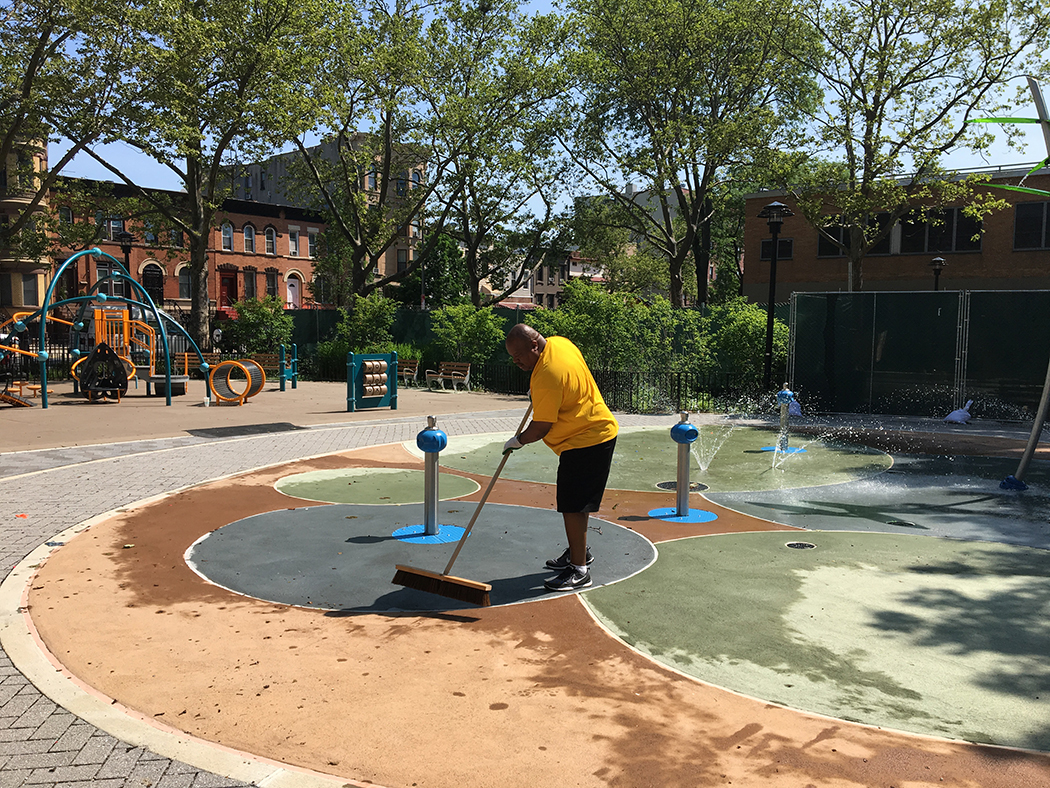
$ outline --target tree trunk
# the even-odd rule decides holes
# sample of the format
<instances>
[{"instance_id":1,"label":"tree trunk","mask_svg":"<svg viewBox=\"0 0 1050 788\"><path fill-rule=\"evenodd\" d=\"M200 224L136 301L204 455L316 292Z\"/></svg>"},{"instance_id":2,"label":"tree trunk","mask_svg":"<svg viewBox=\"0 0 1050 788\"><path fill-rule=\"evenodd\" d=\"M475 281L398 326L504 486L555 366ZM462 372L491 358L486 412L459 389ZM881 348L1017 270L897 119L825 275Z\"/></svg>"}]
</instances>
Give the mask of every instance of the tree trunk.
<instances>
[{"instance_id":1,"label":"tree trunk","mask_svg":"<svg viewBox=\"0 0 1050 788\"><path fill-rule=\"evenodd\" d=\"M191 262L189 267L191 279L191 296L190 325L187 329L197 346L202 349L208 347L210 320L209 274L207 264L207 250L203 249L200 256L204 258L202 263L193 259L197 257L196 250L191 250Z\"/></svg>"}]
</instances>

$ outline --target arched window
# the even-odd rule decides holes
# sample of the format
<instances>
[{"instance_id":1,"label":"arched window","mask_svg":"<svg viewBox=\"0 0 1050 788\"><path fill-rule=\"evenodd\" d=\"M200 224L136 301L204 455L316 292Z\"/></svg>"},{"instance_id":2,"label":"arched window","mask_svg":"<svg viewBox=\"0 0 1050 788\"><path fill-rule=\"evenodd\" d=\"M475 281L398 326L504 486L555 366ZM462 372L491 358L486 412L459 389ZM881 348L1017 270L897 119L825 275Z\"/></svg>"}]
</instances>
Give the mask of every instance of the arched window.
<instances>
[{"instance_id":1,"label":"arched window","mask_svg":"<svg viewBox=\"0 0 1050 788\"><path fill-rule=\"evenodd\" d=\"M271 227L267 227L265 230L265 253L268 255L276 255L276 233L275 229Z\"/></svg>"},{"instance_id":2,"label":"arched window","mask_svg":"<svg viewBox=\"0 0 1050 788\"><path fill-rule=\"evenodd\" d=\"M412 179L412 184L413 189L418 189L421 185L421 170L413 170L411 175Z\"/></svg>"},{"instance_id":3,"label":"arched window","mask_svg":"<svg viewBox=\"0 0 1050 788\"><path fill-rule=\"evenodd\" d=\"M141 274L141 280L143 287L147 292L155 304L159 306L163 304L164 292L164 273L162 268L157 263L149 263L143 267Z\"/></svg>"},{"instance_id":4,"label":"arched window","mask_svg":"<svg viewBox=\"0 0 1050 788\"><path fill-rule=\"evenodd\" d=\"M243 251L249 253L255 253L255 231L253 225L245 225L243 229Z\"/></svg>"},{"instance_id":5,"label":"arched window","mask_svg":"<svg viewBox=\"0 0 1050 788\"><path fill-rule=\"evenodd\" d=\"M222 249L225 251L233 251L233 229L232 225L228 223L224 223L221 228L222 238Z\"/></svg>"},{"instance_id":6,"label":"arched window","mask_svg":"<svg viewBox=\"0 0 1050 788\"><path fill-rule=\"evenodd\" d=\"M179 299L191 299L191 280L189 266L184 266L178 271L179 293Z\"/></svg>"},{"instance_id":7,"label":"arched window","mask_svg":"<svg viewBox=\"0 0 1050 788\"><path fill-rule=\"evenodd\" d=\"M73 216L71 208L67 206L60 206L58 210L58 215L60 223L65 224L73 224Z\"/></svg>"}]
</instances>

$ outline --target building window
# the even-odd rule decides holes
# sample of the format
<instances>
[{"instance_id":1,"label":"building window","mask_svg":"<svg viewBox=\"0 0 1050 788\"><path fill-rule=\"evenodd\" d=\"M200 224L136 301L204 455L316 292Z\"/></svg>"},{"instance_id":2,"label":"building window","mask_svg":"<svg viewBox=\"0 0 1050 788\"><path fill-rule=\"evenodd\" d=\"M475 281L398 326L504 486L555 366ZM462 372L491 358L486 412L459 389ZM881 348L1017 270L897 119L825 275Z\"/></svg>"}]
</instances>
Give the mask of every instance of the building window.
<instances>
[{"instance_id":1,"label":"building window","mask_svg":"<svg viewBox=\"0 0 1050 788\"><path fill-rule=\"evenodd\" d=\"M143 268L141 278L143 287L146 291L154 303L159 305L163 303L163 297L164 273L162 268L158 264L150 263Z\"/></svg>"},{"instance_id":2,"label":"building window","mask_svg":"<svg viewBox=\"0 0 1050 788\"><path fill-rule=\"evenodd\" d=\"M408 251L405 249L397 249L397 272L400 273L407 270L408 262Z\"/></svg>"},{"instance_id":3,"label":"building window","mask_svg":"<svg viewBox=\"0 0 1050 788\"><path fill-rule=\"evenodd\" d=\"M1015 207L1014 250L1050 248L1050 227L1046 220L1047 208L1050 203L1044 202L1034 202L1030 203L1019 203Z\"/></svg>"},{"instance_id":4,"label":"building window","mask_svg":"<svg viewBox=\"0 0 1050 788\"><path fill-rule=\"evenodd\" d=\"M411 175L412 181L412 188L416 189L420 188L421 184L421 170L413 170Z\"/></svg>"},{"instance_id":5,"label":"building window","mask_svg":"<svg viewBox=\"0 0 1050 788\"><path fill-rule=\"evenodd\" d=\"M104 240L113 241L124 229L124 222L122 218L117 216L106 216L100 211L96 213L96 226L100 228L100 237Z\"/></svg>"},{"instance_id":6,"label":"building window","mask_svg":"<svg viewBox=\"0 0 1050 788\"><path fill-rule=\"evenodd\" d=\"M253 226L249 225L245 225L243 229L243 250L247 253L255 253L255 231Z\"/></svg>"},{"instance_id":7,"label":"building window","mask_svg":"<svg viewBox=\"0 0 1050 788\"><path fill-rule=\"evenodd\" d=\"M178 271L179 297L181 299L191 299L191 280L190 271L188 266L185 266Z\"/></svg>"},{"instance_id":8,"label":"building window","mask_svg":"<svg viewBox=\"0 0 1050 788\"><path fill-rule=\"evenodd\" d=\"M274 271L266 271L266 290L267 296L277 297L278 293L278 272Z\"/></svg>"},{"instance_id":9,"label":"building window","mask_svg":"<svg viewBox=\"0 0 1050 788\"><path fill-rule=\"evenodd\" d=\"M39 305L38 282L38 278L36 274L22 274L22 291L23 305Z\"/></svg>"},{"instance_id":10,"label":"building window","mask_svg":"<svg viewBox=\"0 0 1050 788\"><path fill-rule=\"evenodd\" d=\"M121 271L121 267L116 264L112 264L107 260L101 259L96 262L96 282L98 285L97 292L106 294L108 296L114 296L123 297L127 295L126 290L127 285L123 277L106 279L113 274Z\"/></svg>"},{"instance_id":11,"label":"building window","mask_svg":"<svg viewBox=\"0 0 1050 788\"><path fill-rule=\"evenodd\" d=\"M295 257L299 256L299 230L289 230L289 256Z\"/></svg>"},{"instance_id":12,"label":"building window","mask_svg":"<svg viewBox=\"0 0 1050 788\"><path fill-rule=\"evenodd\" d=\"M396 185L396 192L397 196L402 197L406 195L407 191L407 171L403 171L398 174Z\"/></svg>"},{"instance_id":13,"label":"building window","mask_svg":"<svg viewBox=\"0 0 1050 788\"><path fill-rule=\"evenodd\" d=\"M180 230L172 230L170 234L171 245L176 248L182 248L184 245L184 233Z\"/></svg>"},{"instance_id":14,"label":"building window","mask_svg":"<svg viewBox=\"0 0 1050 788\"><path fill-rule=\"evenodd\" d=\"M536 269L535 274L535 280L536 284L543 284L544 280L544 268L545 267L541 266Z\"/></svg>"},{"instance_id":15,"label":"building window","mask_svg":"<svg viewBox=\"0 0 1050 788\"><path fill-rule=\"evenodd\" d=\"M59 222L63 224L73 224L73 218L72 209L67 206L59 206L58 213Z\"/></svg>"},{"instance_id":16,"label":"building window","mask_svg":"<svg viewBox=\"0 0 1050 788\"><path fill-rule=\"evenodd\" d=\"M378 176L377 171L373 170L368 173L368 189L371 191L377 191L378 187Z\"/></svg>"},{"instance_id":17,"label":"building window","mask_svg":"<svg viewBox=\"0 0 1050 788\"><path fill-rule=\"evenodd\" d=\"M960 208L949 208L939 212L938 216L928 221L907 217L901 221L901 240L900 253L905 254L981 251L981 223L963 214Z\"/></svg>"},{"instance_id":18,"label":"building window","mask_svg":"<svg viewBox=\"0 0 1050 788\"><path fill-rule=\"evenodd\" d=\"M11 280L11 276L5 273L0 273L0 305L13 305L13 297Z\"/></svg>"},{"instance_id":19,"label":"building window","mask_svg":"<svg viewBox=\"0 0 1050 788\"><path fill-rule=\"evenodd\" d=\"M308 256L314 259L317 255L317 232L311 231L308 234Z\"/></svg>"},{"instance_id":20,"label":"building window","mask_svg":"<svg viewBox=\"0 0 1050 788\"><path fill-rule=\"evenodd\" d=\"M793 238L778 238L777 256L779 261L792 259L793 255ZM771 260L772 244L772 239L762 239L760 258L762 260Z\"/></svg>"},{"instance_id":21,"label":"building window","mask_svg":"<svg viewBox=\"0 0 1050 788\"><path fill-rule=\"evenodd\" d=\"M270 227L265 229L265 253L272 256L276 254L276 232L274 228Z\"/></svg>"},{"instance_id":22,"label":"building window","mask_svg":"<svg viewBox=\"0 0 1050 788\"><path fill-rule=\"evenodd\" d=\"M256 285L256 270L244 270L244 285L243 290L245 299L253 299L257 298Z\"/></svg>"},{"instance_id":23,"label":"building window","mask_svg":"<svg viewBox=\"0 0 1050 788\"><path fill-rule=\"evenodd\" d=\"M146 219L143 223L143 238L146 245L156 245L158 238L158 234L153 222Z\"/></svg>"},{"instance_id":24,"label":"building window","mask_svg":"<svg viewBox=\"0 0 1050 788\"><path fill-rule=\"evenodd\" d=\"M221 228L222 242L222 250L227 251L233 251L233 229L232 225L228 223L224 223Z\"/></svg>"}]
</instances>

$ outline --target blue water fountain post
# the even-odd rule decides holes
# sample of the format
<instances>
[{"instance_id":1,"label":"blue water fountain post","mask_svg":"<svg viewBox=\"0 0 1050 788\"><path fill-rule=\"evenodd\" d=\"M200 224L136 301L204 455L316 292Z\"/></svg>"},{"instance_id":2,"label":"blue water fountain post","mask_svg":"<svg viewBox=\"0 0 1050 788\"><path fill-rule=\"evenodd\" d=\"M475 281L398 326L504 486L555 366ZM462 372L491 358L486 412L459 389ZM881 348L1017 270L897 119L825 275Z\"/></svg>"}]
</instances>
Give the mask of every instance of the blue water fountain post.
<instances>
[{"instance_id":1,"label":"blue water fountain post","mask_svg":"<svg viewBox=\"0 0 1050 788\"><path fill-rule=\"evenodd\" d=\"M436 418L432 416L427 416L427 427L417 435L417 446L425 455L424 504L424 535L438 535L440 527L438 523L437 506L439 498L439 454L447 445L447 434L436 427Z\"/></svg>"},{"instance_id":2,"label":"blue water fountain post","mask_svg":"<svg viewBox=\"0 0 1050 788\"><path fill-rule=\"evenodd\" d=\"M690 470L690 446L699 438L699 431L697 427L688 421L689 415L688 411L681 411L680 416L681 422L672 427L670 433L673 440L678 444L677 459L676 502L676 516L680 517L687 516L689 512Z\"/></svg>"},{"instance_id":3,"label":"blue water fountain post","mask_svg":"<svg viewBox=\"0 0 1050 788\"><path fill-rule=\"evenodd\" d=\"M794 399L794 394L789 388L786 382L776 396L777 402L780 408L780 432L778 442L778 447L780 451L784 451L788 448L789 432L789 410L791 401Z\"/></svg>"}]
</instances>

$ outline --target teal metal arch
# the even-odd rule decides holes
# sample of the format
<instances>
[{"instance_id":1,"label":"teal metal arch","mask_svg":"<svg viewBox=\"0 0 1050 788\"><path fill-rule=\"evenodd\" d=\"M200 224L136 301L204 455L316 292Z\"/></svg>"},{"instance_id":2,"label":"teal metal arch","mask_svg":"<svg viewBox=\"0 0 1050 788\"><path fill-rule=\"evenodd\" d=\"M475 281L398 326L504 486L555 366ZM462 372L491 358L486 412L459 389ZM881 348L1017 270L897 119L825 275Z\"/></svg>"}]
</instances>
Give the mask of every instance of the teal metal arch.
<instances>
[{"instance_id":1,"label":"teal metal arch","mask_svg":"<svg viewBox=\"0 0 1050 788\"><path fill-rule=\"evenodd\" d=\"M46 349L46 315L52 309L64 304L98 300L104 302L108 300L132 304L148 309L154 316L160 330L165 359L165 379L166 405L171 406L171 375L170 348L164 321L165 319L175 326L189 342L198 357L201 371L206 372L208 367L199 348L182 326L159 310L144 287L133 278L123 263L96 247L76 253L64 261L53 275L47 288L41 308L32 314L27 320L40 319L40 352L38 356L40 365L42 408L48 408L46 363L48 356ZM119 272L103 277L103 281L122 277L132 285L133 290L141 293L145 300L141 302L121 297L112 297L97 293L81 296L52 303L54 290L66 269L84 256L107 259L116 265Z\"/></svg>"}]
</instances>

